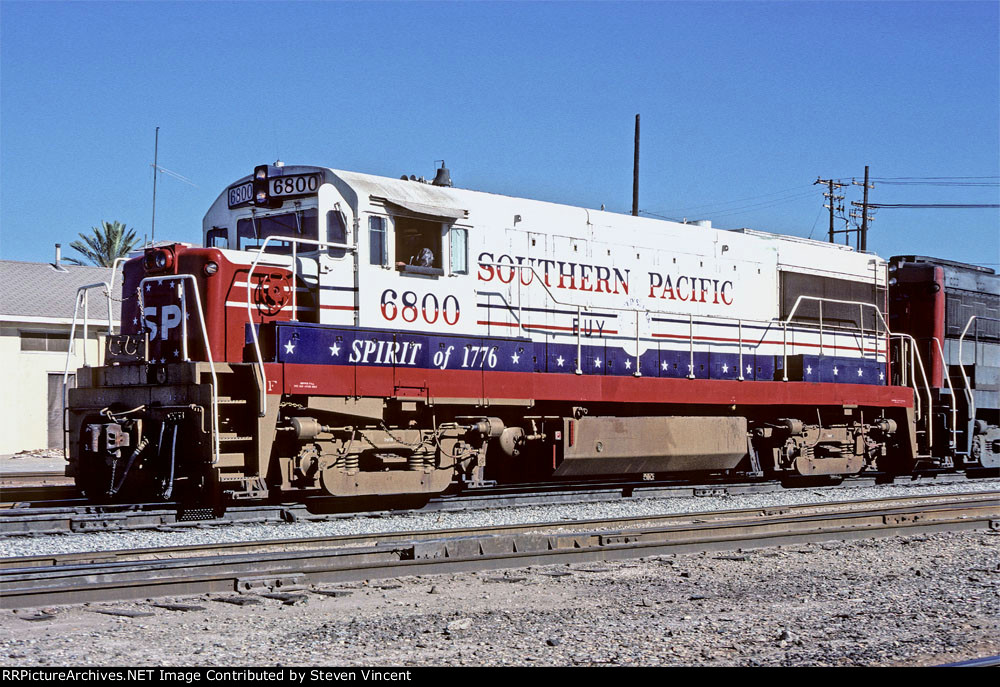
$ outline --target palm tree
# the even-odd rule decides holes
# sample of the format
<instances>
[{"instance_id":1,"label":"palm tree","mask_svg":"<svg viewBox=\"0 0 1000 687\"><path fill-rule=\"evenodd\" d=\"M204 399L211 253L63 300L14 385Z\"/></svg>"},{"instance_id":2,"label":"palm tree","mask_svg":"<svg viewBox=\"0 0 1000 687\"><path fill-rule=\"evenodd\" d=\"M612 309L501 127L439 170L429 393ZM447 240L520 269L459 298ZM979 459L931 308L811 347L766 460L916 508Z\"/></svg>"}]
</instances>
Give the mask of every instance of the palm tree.
<instances>
[{"instance_id":1,"label":"palm tree","mask_svg":"<svg viewBox=\"0 0 1000 687\"><path fill-rule=\"evenodd\" d=\"M139 241L134 232L118 221L111 223L102 220L102 227L92 227L93 235L79 234L83 241L73 241L70 246L86 258L86 260L95 265L109 267L113 265L115 259L126 256ZM82 260L75 258L67 258L67 262L78 265L86 264Z\"/></svg>"}]
</instances>

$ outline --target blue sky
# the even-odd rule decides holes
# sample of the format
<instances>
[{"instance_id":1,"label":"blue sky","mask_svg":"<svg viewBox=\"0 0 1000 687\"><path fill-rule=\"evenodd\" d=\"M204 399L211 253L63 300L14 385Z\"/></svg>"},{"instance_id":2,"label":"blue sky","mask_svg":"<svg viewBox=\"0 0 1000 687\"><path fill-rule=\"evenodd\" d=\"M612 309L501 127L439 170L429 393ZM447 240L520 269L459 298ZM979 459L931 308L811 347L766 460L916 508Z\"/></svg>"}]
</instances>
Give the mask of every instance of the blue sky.
<instances>
[{"instance_id":1,"label":"blue sky","mask_svg":"<svg viewBox=\"0 0 1000 687\"><path fill-rule=\"evenodd\" d=\"M640 208L672 218L706 218L723 228L745 227L823 239L828 221L817 177L861 178L868 163L876 180L873 203L998 203L1000 167L1000 4L993 2L336 3L332 2L0 2L0 258L50 262L55 242L65 245L104 220L117 220L148 234L151 216L154 128L160 126L159 165L191 179L196 187L161 175L157 191L157 238L200 241L201 217L221 190L260 163L316 164L389 176L433 175L434 159L445 159L458 186L628 213L630 209L634 114L642 114ZM868 245L883 256L912 252L986 264L1000 263L998 210L882 209L872 224ZM892 185L878 180L901 177L988 177L986 186ZM860 187L852 187L846 200L860 200Z\"/></svg>"}]
</instances>

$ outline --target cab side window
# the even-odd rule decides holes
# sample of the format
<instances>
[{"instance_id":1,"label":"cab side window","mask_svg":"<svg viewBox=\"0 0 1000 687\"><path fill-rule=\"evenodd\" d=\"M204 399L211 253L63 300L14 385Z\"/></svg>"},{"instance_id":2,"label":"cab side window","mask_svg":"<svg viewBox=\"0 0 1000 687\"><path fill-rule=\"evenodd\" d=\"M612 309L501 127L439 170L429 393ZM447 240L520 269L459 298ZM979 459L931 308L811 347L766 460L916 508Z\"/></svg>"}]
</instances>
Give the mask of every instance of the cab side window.
<instances>
[{"instance_id":1,"label":"cab side window","mask_svg":"<svg viewBox=\"0 0 1000 687\"><path fill-rule=\"evenodd\" d=\"M468 238L467 229L461 228L451 228L449 232L449 242L451 269L451 274L468 274Z\"/></svg>"},{"instance_id":2,"label":"cab side window","mask_svg":"<svg viewBox=\"0 0 1000 687\"><path fill-rule=\"evenodd\" d=\"M348 240L347 237L347 230L342 212L338 209L327 210L326 217L327 241L337 244L346 244ZM333 257L343 257L346 253L346 249L331 246L327 248L327 254Z\"/></svg>"},{"instance_id":3,"label":"cab side window","mask_svg":"<svg viewBox=\"0 0 1000 687\"><path fill-rule=\"evenodd\" d=\"M369 246L370 264L375 265L385 266L387 262L386 223L386 218L375 216L369 216Z\"/></svg>"},{"instance_id":4,"label":"cab side window","mask_svg":"<svg viewBox=\"0 0 1000 687\"><path fill-rule=\"evenodd\" d=\"M206 233L206 247L227 249L229 248L228 235L228 231L226 228L214 227Z\"/></svg>"},{"instance_id":5,"label":"cab side window","mask_svg":"<svg viewBox=\"0 0 1000 687\"><path fill-rule=\"evenodd\" d=\"M444 274L442 255L442 224L438 222L395 215L394 220L395 244L395 266L397 270L406 273L440 276Z\"/></svg>"}]
</instances>

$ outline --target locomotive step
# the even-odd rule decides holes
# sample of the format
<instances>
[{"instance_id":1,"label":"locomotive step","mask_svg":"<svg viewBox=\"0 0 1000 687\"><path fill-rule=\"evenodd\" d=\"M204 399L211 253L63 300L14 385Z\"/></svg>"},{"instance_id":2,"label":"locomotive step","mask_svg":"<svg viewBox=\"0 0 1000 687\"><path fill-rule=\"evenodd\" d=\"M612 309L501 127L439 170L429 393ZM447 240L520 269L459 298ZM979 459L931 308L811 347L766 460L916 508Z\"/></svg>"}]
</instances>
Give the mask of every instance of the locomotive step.
<instances>
[{"instance_id":1,"label":"locomotive step","mask_svg":"<svg viewBox=\"0 0 1000 687\"><path fill-rule=\"evenodd\" d=\"M243 398L220 397L217 399L218 405L247 405L247 399Z\"/></svg>"},{"instance_id":2,"label":"locomotive step","mask_svg":"<svg viewBox=\"0 0 1000 687\"><path fill-rule=\"evenodd\" d=\"M220 442L236 442L253 441L253 436L242 436L235 433L220 433L218 436Z\"/></svg>"}]
</instances>

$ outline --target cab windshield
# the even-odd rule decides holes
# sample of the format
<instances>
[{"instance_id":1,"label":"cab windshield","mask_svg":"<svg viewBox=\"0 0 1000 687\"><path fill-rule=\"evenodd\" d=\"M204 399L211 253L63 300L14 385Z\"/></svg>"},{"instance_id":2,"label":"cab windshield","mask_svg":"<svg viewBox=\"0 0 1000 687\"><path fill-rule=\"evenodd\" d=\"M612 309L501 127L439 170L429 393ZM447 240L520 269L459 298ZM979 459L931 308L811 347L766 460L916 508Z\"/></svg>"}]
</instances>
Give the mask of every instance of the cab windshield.
<instances>
[{"instance_id":1,"label":"cab windshield","mask_svg":"<svg viewBox=\"0 0 1000 687\"><path fill-rule=\"evenodd\" d=\"M250 250L259 248L267 237L273 236L302 238L316 240L318 235L317 230L317 210L313 208L289 213L240 219L237 223L238 250ZM272 240L268 243L267 251L279 254L291 254L292 246L291 242ZM299 244L298 252L314 250L314 246Z\"/></svg>"}]
</instances>

